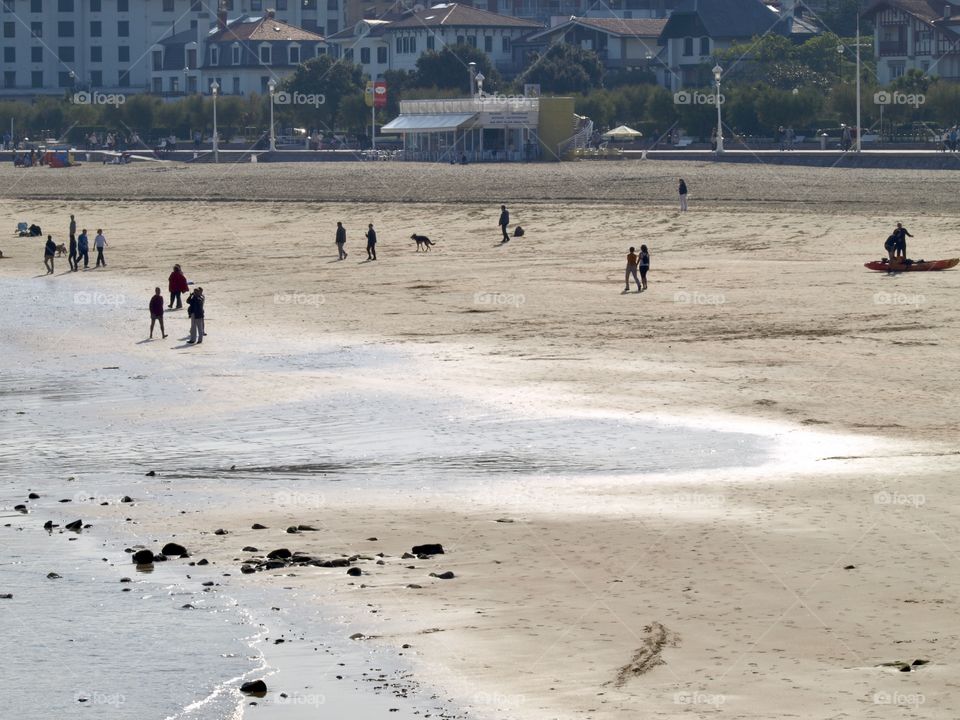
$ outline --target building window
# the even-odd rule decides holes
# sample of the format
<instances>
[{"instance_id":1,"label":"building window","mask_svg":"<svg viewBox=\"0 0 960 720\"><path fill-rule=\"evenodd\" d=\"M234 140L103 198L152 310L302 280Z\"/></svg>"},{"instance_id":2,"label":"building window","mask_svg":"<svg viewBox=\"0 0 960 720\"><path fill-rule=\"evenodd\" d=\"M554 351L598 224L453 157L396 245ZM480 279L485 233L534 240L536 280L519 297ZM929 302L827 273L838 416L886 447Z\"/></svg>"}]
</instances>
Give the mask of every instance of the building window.
<instances>
[{"instance_id":1,"label":"building window","mask_svg":"<svg viewBox=\"0 0 960 720\"><path fill-rule=\"evenodd\" d=\"M302 0L302 6L304 10L311 10L315 11L317 8L317 0Z\"/></svg>"},{"instance_id":2,"label":"building window","mask_svg":"<svg viewBox=\"0 0 960 720\"><path fill-rule=\"evenodd\" d=\"M75 48L72 46L62 46L58 48L58 57L60 61L71 63L75 61Z\"/></svg>"},{"instance_id":3,"label":"building window","mask_svg":"<svg viewBox=\"0 0 960 720\"><path fill-rule=\"evenodd\" d=\"M14 5L14 0L3 0L0 4L0 9L4 13L11 13L15 12Z\"/></svg>"},{"instance_id":4,"label":"building window","mask_svg":"<svg viewBox=\"0 0 960 720\"><path fill-rule=\"evenodd\" d=\"M130 87L130 78L128 70L121 70L118 74L118 87Z\"/></svg>"},{"instance_id":5,"label":"building window","mask_svg":"<svg viewBox=\"0 0 960 720\"><path fill-rule=\"evenodd\" d=\"M16 22L3 22L3 38L15 38Z\"/></svg>"},{"instance_id":6,"label":"building window","mask_svg":"<svg viewBox=\"0 0 960 720\"><path fill-rule=\"evenodd\" d=\"M265 95L269 93L269 82L270 78L267 76L261 76L260 81L261 89L260 93Z\"/></svg>"},{"instance_id":7,"label":"building window","mask_svg":"<svg viewBox=\"0 0 960 720\"><path fill-rule=\"evenodd\" d=\"M251 11L262 11L262 0L251 0L250 7Z\"/></svg>"},{"instance_id":8,"label":"building window","mask_svg":"<svg viewBox=\"0 0 960 720\"><path fill-rule=\"evenodd\" d=\"M683 39L683 56L693 56L693 45L694 45L692 37L687 37Z\"/></svg>"},{"instance_id":9,"label":"building window","mask_svg":"<svg viewBox=\"0 0 960 720\"><path fill-rule=\"evenodd\" d=\"M377 64L387 64L387 48L383 46L377 47Z\"/></svg>"},{"instance_id":10,"label":"building window","mask_svg":"<svg viewBox=\"0 0 960 720\"><path fill-rule=\"evenodd\" d=\"M395 40L395 51L398 55L403 52L403 47L402 38L398 36Z\"/></svg>"},{"instance_id":11,"label":"building window","mask_svg":"<svg viewBox=\"0 0 960 720\"><path fill-rule=\"evenodd\" d=\"M475 36L468 36L467 40L470 47L476 48L477 46L477 37Z\"/></svg>"},{"instance_id":12,"label":"building window","mask_svg":"<svg viewBox=\"0 0 960 720\"><path fill-rule=\"evenodd\" d=\"M189 48L186 53L186 67L192 69L196 69L198 65L197 60L197 50L194 48Z\"/></svg>"},{"instance_id":13,"label":"building window","mask_svg":"<svg viewBox=\"0 0 960 720\"><path fill-rule=\"evenodd\" d=\"M30 5L30 12L33 13L38 13L38 14L43 12L42 0L31 0Z\"/></svg>"},{"instance_id":14,"label":"building window","mask_svg":"<svg viewBox=\"0 0 960 720\"><path fill-rule=\"evenodd\" d=\"M339 24L338 20L332 19L328 19L327 24L327 34L330 35L334 34L339 31Z\"/></svg>"},{"instance_id":15,"label":"building window","mask_svg":"<svg viewBox=\"0 0 960 720\"><path fill-rule=\"evenodd\" d=\"M129 12L129 0L117 0L117 8L118 12ZM126 75L129 77L129 74Z\"/></svg>"},{"instance_id":16,"label":"building window","mask_svg":"<svg viewBox=\"0 0 960 720\"><path fill-rule=\"evenodd\" d=\"M268 45L260 45L259 52L260 62L267 65L271 64L271 47Z\"/></svg>"},{"instance_id":17,"label":"building window","mask_svg":"<svg viewBox=\"0 0 960 720\"><path fill-rule=\"evenodd\" d=\"M288 49L288 56L289 64L294 65L299 65L301 61L301 50L299 45L291 45Z\"/></svg>"},{"instance_id":18,"label":"building window","mask_svg":"<svg viewBox=\"0 0 960 720\"><path fill-rule=\"evenodd\" d=\"M344 51L344 58L347 60L352 61L354 56L354 52L353 48L346 48Z\"/></svg>"},{"instance_id":19,"label":"building window","mask_svg":"<svg viewBox=\"0 0 960 720\"><path fill-rule=\"evenodd\" d=\"M232 93L235 95L240 95L241 91L240 78L237 76L232 76Z\"/></svg>"},{"instance_id":20,"label":"building window","mask_svg":"<svg viewBox=\"0 0 960 720\"><path fill-rule=\"evenodd\" d=\"M5 63L10 64L14 64L16 61L16 48L7 46L9 47L4 47L3 59Z\"/></svg>"},{"instance_id":21,"label":"building window","mask_svg":"<svg viewBox=\"0 0 960 720\"><path fill-rule=\"evenodd\" d=\"M288 11L288 5L287 0L276 0L276 9L279 11Z\"/></svg>"},{"instance_id":22,"label":"building window","mask_svg":"<svg viewBox=\"0 0 960 720\"><path fill-rule=\"evenodd\" d=\"M42 22L31 22L31 35L36 38L43 38L43 26Z\"/></svg>"},{"instance_id":23,"label":"building window","mask_svg":"<svg viewBox=\"0 0 960 720\"><path fill-rule=\"evenodd\" d=\"M43 61L43 57L44 47L31 47L31 62L35 63L39 63Z\"/></svg>"},{"instance_id":24,"label":"building window","mask_svg":"<svg viewBox=\"0 0 960 720\"><path fill-rule=\"evenodd\" d=\"M62 13L74 11L74 0L58 0L58 11Z\"/></svg>"},{"instance_id":25,"label":"building window","mask_svg":"<svg viewBox=\"0 0 960 720\"><path fill-rule=\"evenodd\" d=\"M129 37L129 21L118 21L117 26L117 31L118 37Z\"/></svg>"},{"instance_id":26,"label":"building window","mask_svg":"<svg viewBox=\"0 0 960 720\"><path fill-rule=\"evenodd\" d=\"M43 71L31 71L31 88L43 88Z\"/></svg>"},{"instance_id":27,"label":"building window","mask_svg":"<svg viewBox=\"0 0 960 720\"><path fill-rule=\"evenodd\" d=\"M90 0L89 6L91 12L101 12L101 4L102 0Z\"/></svg>"},{"instance_id":28,"label":"building window","mask_svg":"<svg viewBox=\"0 0 960 720\"><path fill-rule=\"evenodd\" d=\"M4 71L4 87L9 89L16 88L16 71Z\"/></svg>"},{"instance_id":29,"label":"building window","mask_svg":"<svg viewBox=\"0 0 960 720\"><path fill-rule=\"evenodd\" d=\"M360 50L360 64L369 64L371 58L370 47L362 47Z\"/></svg>"},{"instance_id":30,"label":"building window","mask_svg":"<svg viewBox=\"0 0 960 720\"><path fill-rule=\"evenodd\" d=\"M241 48L239 44L235 44L231 46L231 65L241 65Z\"/></svg>"},{"instance_id":31,"label":"building window","mask_svg":"<svg viewBox=\"0 0 960 720\"><path fill-rule=\"evenodd\" d=\"M427 36L426 42L426 46L427 50L435 50L435 40L434 35L431 34Z\"/></svg>"},{"instance_id":32,"label":"building window","mask_svg":"<svg viewBox=\"0 0 960 720\"><path fill-rule=\"evenodd\" d=\"M152 51L152 67L153 71L161 71L163 68L163 52L159 50L154 50L156 51Z\"/></svg>"},{"instance_id":33,"label":"building window","mask_svg":"<svg viewBox=\"0 0 960 720\"><path fill-rule=\"evenodd\" d=\"M489 53L493 51L493 37L488 35L484 37L484 48L485 52Z\"/></svg>"},{"instance_id":34,"label":"building window","mask_svg":"<svg viewBox=\"0 0 960 720\"><path fill-rule=\"evenodd\" d=\"M710 55L710 41L709 37L701 37L700 40L700 56L706 56Z\"/></svg>"},{"instance_id":35,"label":"building window","mask_svg":"<svg viewBox=\"0 0 960 720\"><path fill-rule=\"evenodd\" d=\"M130 62L130 46L118 46L118 62Z\"/></svg>"},{"instance_id":36,"label":"building window","mask_svg":"<svg viewBox=\"0 0 960 720\"><path fill-rule=\"evenodd\" d=\"M162 93L162 78L154 77L152 80L152 91L157 94Z\"/></svg>"},{"instance_id":37,"label":"building window","mask_svg":"<svg viewBox=\"0 0 960 720\"><path fill-rule=\"evenodd\" d=\"M210 51L210 64L214 66L219 65L219 46L211 46Z\"/></svg>"},{"instance_id":38,"label":"building window","mask_svg":"<svg viewBox=\"0 0 960 720\"><path fill-rule=\"evenodd\" d=\"M162 12L174 12L174 0L163 0L162 5Z\"/></svg>"},{"instance_id":39,"label":"building window","mask_svg":"<svg viewBox=\"0 0 960 720\"><path fill-rule=\"evenodd\" d=\"M102 46L90 46L90 61L94 63L98 63L102 62L102 50L103 50Z\"/></svg>"},{"instance_id":40,"label":"building window","mask_svg":"<svg viewBox=\"0 0 960 720\"><path fill-rule=\"evenodd\" d=\"M905 62L890 62L889 65L890 76L891 80L896 79L904 75L905 71Z\"/></svg>"},{"instance_id":41,"label":"building window","mask_svg":"<svg viewBox=\"0 0 960 720\"><path fill-rule=\"evenodd\" d=\"M99 21L90 21L90 37L102 37L102 23Z\"/></svg>"},{"instance_id":42,"label":"building window","mask_svg":"<svg viewBox=\"0 0 960 720\"><path fill-rule=\"evenodd\" d=\"M171 93L179 93L179 77L175 75L169 78L169 89Z\"/></svg>"},{"instance_id":43,"label":"building window","mask_svg":"<svg viewBox=\"0 0 960 720\"><path fill-rule=\"evenodd\" d=\"M74 37L74 23L70 21L59 21L58 24L58 37L64 38L65 37Z\"/></svg>"},{"instance_id":44,"label":"building window","mask_svg":"<svg viewBox=\"0 0 960 720\"><path fill-rule=\"evenodd\" d=\"M339 7L338 0L327 0L327 10L335 12L338 11Z\"/></svg>"},{"instance_id":45,"label":"building window","mask_svg":"<svg viewBox=\"0 0 960 720\"><path fill-rule=\"evenodd\" d=\"M90 82L92 86L97 87L101 87L103 84L103 75L101 70L92 70L90 73Z\"/></svg>"},{"instance_id":46,"label":"building window","mask_svg":"<svg viewBox=\"0 0 960 720\"><path fill-rule=\"evenodd\" d=\"M511 53L511 38L508 36L504 36L502 39L502 53Z\"/></svg>"}]
</instances>

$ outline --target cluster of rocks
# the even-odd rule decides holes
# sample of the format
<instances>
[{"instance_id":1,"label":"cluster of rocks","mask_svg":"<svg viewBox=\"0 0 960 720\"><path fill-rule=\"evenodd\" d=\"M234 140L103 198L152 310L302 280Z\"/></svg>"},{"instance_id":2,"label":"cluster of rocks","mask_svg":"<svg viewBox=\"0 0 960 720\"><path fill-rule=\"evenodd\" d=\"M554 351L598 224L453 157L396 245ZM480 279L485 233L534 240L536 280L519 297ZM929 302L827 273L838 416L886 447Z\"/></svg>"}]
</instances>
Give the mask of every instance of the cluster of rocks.
<instances>
[{"instance_id":1,"label":"cluster of rocks","mask_svg":"<svg viewBox=\"0 0 960 720\"><path fill-rule=\"evenodd\" d=\"M126 548L126 552L130 554L133 562L138 566L151 565L157 562L162 562L172 558L190 558L189 552L184 546L174 542L169 542L163 546L160 553L155 553L151 550L146 548Z\"/></svg>"}]
</instances>

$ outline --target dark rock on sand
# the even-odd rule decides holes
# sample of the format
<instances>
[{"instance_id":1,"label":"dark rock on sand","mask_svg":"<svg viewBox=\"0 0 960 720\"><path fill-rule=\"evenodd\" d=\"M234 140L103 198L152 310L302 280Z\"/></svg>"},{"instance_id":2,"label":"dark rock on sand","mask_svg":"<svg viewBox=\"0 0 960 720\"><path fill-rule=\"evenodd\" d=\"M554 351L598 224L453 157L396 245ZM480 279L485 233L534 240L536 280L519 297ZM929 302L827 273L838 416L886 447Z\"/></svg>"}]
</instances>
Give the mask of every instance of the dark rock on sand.
<instances>
[{"instance_id":1,"label":"dark rock on sand","mask_svg":"<svg viewBox=\"0 0 960 720\"><path fill-rule=\"evenodd\" d=\"M256 530L260 530L269 529L265 526L259 523L254 523L251 527L251 529Z\"/></svg>"},{"instance_id":2,"label":"dark rock on sand","mask_svg":"<svg viewBox=\"0 0 960 720\"><path fill-rule=\"evenodd\" d=\"M347 574L350 576L362 576L362 570L357 567L352 567L347 570Z\"/></svg>"},{"instance_id":3,"label":"dark rock on sand","mask_svg":"<svg viewBox=\"0 0 960 720\"><path fill-rule=\"evenodd\" d=\"M242 566L241 567L241 573L244 574L251 574L255 572L256 571L254 567L249 565L244 565Z\"/></svg>"},{"instance_id":4,"label":"dark rock on sand","mask_svg":"<svg viewBox=\"0 0 960 720\"><path fill-rule=\"evenodd\" d=\"M156 476L156 472L153 470L146 472L145 475L145 476L149 477L153 477Z\"/></svg>"},{"instance_id":5,"label":"dark rock on sand","mask_svg":"<svg viewBox=\"0 0 960 720\"><path fill-rule=\"evenodd\" d=\"M46 577L49 579L60 579L63 577L62 576L55 572L49 572Z\"/></svg>"},{"instance_id":6,"label":"dark rock on sand","mask_svg":"<svg viewBox=\"0 0 960 720\"><path fill-rule=\"evenodd\" d=\"M303 524L301 524L296 527L300 531L318 531L318 529L312 526Z\"/></svg>"},{"instance_id":7,"label":"dark rock on sand","mask_svg":"<svg viewBox=\"0 0 960 720\"><path fill-rule=\"evenodd\" d=\"M912 666L916 667L919 666L925 665L931 662L931 661L924 659L916 659L912 662Z\"/></svg>"},{"instance_id":8,"label":"dark rock on sand","mask_svg":"<svg viewBox=\"0 0 960 720\"><path fill-rule=\"evenodd\" d=\"M286 562L279 559L269 560L262 564L263 569L267 570L278 569L286 567Z\"/></svg>"},{"instance_id":9,"label":"dark rock on sand","mask_svg":"<svg viewBox=\"0 0 960 720\"><path fill-rule=\"evenodd\" d=\"M153 556L154 563L155 562L164 562L168 559L166 555L162 553Z\"/></svg>"},{"instance_id":10,"label":"dark rock on sand","mask_svg":"<svg viewBox=\"0 0 960 720\"><path fill-rule=\"evenodd\" d=\"M131 583L132 581L132 579L128 577L124 577L120 579L120 583Z\"/></svg>"},{"instance_id":11,"label":"dark rock on sand","mask_svg":"<svg viewBox=\"0 0 960 720\"><path fill-rule=\"evenodd\" d=\"M401 559L415 559L416 555L406 552L401 556Z\"/></svg>"},{"instance_id":12,"label":"dark rock on sand","mask_svg":"<svg viewBox=\"0 0 960 720\"><path fill-rule=\"evenodd\" d=\"M83 523L81 519L65 524L65 529L73 531L78 531L82 529Z\"/></svg>"},{"instance_id":13,"label":"dark rock on sand","mask_svg":"<svg viewBox=\"0 0 960 720\"><path fill-rule=\"evenodd\" d=\"M267 555L268 559L287 559L292 557L292 554L290 550L286 548L278 548L271 552Z\"/></svg>"},{"instance_id":14,"label":"dark rock on sand","mask_svg":"<svg viewBox=\"0 0 960 720\"><path fill-rule=\"evenodd\" d=\"M39 499L40 495L34 492L30 492L28 495L28 499L32 500Z\"/></svg>"},{"instance_id":15,"label":"dark rock on sand","mask_svg":"<svg viewBox=\"0 0 960 720\"><path fill-rule=\"evenodd\" d=\"M121 498L120 502L128 504L133 502L133 499L129 496L126 495Z\"/></svg>"},{"instance_id":16,"label":"dark rock on sand","mask_svg":"<svg viewBox=\"0 0 960 720\"><path fill-rule=\"evenodd\" d=\"M411 551L414 555L428 555L444 554L444 550L441 544L436 543L434 544L426 544L414 546Z\"/></svg>"},{"instance_id":17,"label":"dark rock on sand","mask_svg":"<svg viewBox=\"0 0 960 720\"><path fill-rule=\"evenodd\" d=\"M220 536L228 534L228 530L227 532L226 530L221 528L222 529L218 529L213 533L216 535L220 535Z\"/></svg>"},{"instance_id":18,"label":"dark rock on sand","mask_svg":"<svg viewBox=\"0 0 960 720\"><path fill-rule=\"evenodd\" d=\"M196 562L197 567L198 566L205 566L209 564L209 562L207 559L203 558Z\"/></svg>"},{"instance_id":19,"label":"dark rock on sand","mask_svg":"<svg viewBox=\"0 0 960 720\"><path fill-rule=\"evenodd\" d=\"M856 566L854 565L848 565L843 568L845 570L850 570L855 569Z\"/></svg>"},{"instance_id":20,"label":"dark rock on sand","mask_svg":"<svg viewBox=\"0 0 960 720\"><path fill-rule=\"evenodd\" d=\"M133 553L132 560L135 564L141 565L146 564L152 564L155 556L152 551L145 549Z\"/></svg>"},{"instance_id":21,"label":"dark rock on sand","mask_svg":"<svg viewBox=\"0 0 960 720\"><path fill-rule=\"evenodd\" d=\"M164 545L161 552L166 556L177 556L182 557L188 555L187 549L183 546L174 542L169 542Z\"/></svg>"},{"instance_id":22,"label":"dark rock on sand","mask_svg":"<svg viewBox=\"0 0 960 720\"><path fill-rule=\"evenodd\" d=\"M299 528L296 526L291 526L286 529L286 533L292 534L296 534L300 532Z\"/></svg>"},{"instance_id":23,"label":"dark rock on sand","mask_svg":"<svg viewBox=\"0 0 960 720\"><path fill-rule=\"evenodd\" d=\"M2 593L4 594L0 594L0 599L13 599L13 594L11 593Z\"/></svg>"},{"instance_id":24,"label":"dark rock on sand","mask_svg":"<svg viewBox=\"0 0 960 720\"><path fill-rule=\"evenodd\" d=\"M430 576L433 577L446 580L455 578L455 574L451 571L447 571L440 573L430 573Z\"/></svg>"},{"instance_id":25,"label":"dark rock on sand","mask_svg":"<svg viewBox=\"0 0 960 720\"><path fill-rule=\"evenodd\" d=\"M247 682L242 684L240 688L240 692L250 695L263 696L267 693L267 686L265 681L261 680Z\"/></svg>"},{"instance_id":26,"label":"dark rock on sand","mask_svg":"<svg viewBox=\"0 0 960 720\"><path fill-rule=\"evenodd\" d=\"M14 510L23 514L27 514L27 509L25 505L23 504L19 504L14 506Z\"/></svg>"},{"instance_id":27,"label":"dark rock on sand","mask_svg":"<svg viewBox=\"0 0 960 720\"><path fill-rule=\"evenodd\" d=\"M411 583L406 586L407 588L412 589L422 589L422 585L416 584Z\"/></svg>"},{"instance_id":28,"label":"dark rock on sand","mask_svg":"<svg viewBox=\"0 0 960 720\"><path fill-rule=\"evenodd\" d=\"M331 568L342 567L350 567L350 560L346 558L336 558L329 560L313 560L308 564L319 567Z\"/></svg>"},{"instance_id":29,"label":"dark rock on sand","mask_svg":"<svg viewBox=\"0 0 960 720\"><path fill-rule=\"evenodd\" d=\"M68 503L72 502L72 499L68 498L65 498L60 500L57 502L64 503Z\"/></svg>"},{"instance_id":30,"label":"dark rock on sand","mask_svg":"<svg viewBox=\"0 0 960 720\"><path fill-rule=\"evenodd\" d=\"M242 548L243 553L244 552L258 552L258 548L251 546L246 546Z\"/></svg>"},{"instance_id":31,"label":"dark rock on sand","mask_svg":"<svg viewBox=\"0 0 960 720\"><path fill-rule=\"evenodd\" d=\"M375 537L370 537L366 539L368 540L367 541L373 542L377 542L379 538Z\"/></svg>"},{"instance_id":32,"label":"dark rock on sand","mask_svg":"<svg viewBox=\"0 0 960 720\"><path fill-rule=\"evenodd\" d=\"M43 528L47 530L51 530L53 528L58 526L58 525L49 520L44 523Z\"/></svg>"}]
</instances>

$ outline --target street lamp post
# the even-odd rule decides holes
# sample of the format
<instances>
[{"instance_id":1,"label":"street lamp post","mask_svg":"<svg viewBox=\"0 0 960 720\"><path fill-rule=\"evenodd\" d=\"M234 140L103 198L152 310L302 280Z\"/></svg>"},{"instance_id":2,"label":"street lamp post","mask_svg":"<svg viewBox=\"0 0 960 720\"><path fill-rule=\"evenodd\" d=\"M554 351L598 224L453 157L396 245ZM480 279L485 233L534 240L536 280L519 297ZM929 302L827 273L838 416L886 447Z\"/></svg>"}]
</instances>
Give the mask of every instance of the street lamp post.
<instances>
[{"instance_id":1,"label":"street lamp post","mask_svg":"<svg viewBox=\"0 0 960 720\"><path fill-rule=\"evenodd\" d=\"M838 54L838 81L842 83L842 66L843 54L845 49L842 44L838 44L836 50Z\"/></svg>"},{"instance_id":2,"label":"street lamp post","mask_svg":"<svg viewBox=\"0 0 960 720\"><path fill-rule=\"evenodd\" d=\"M276 141L274 119L274 101L276 86L275 80L271 79L268 83L268 88L270 96L270 141L269 148L271 152L276 151Z\"/></svg>"},{"instance_id":3,"label":"street lamp post","mask_svg":"<svg viewBox=\"0 0 960 720\"><path fill-rule=\"evenodd\" d=\"M476 63L471 61L468 65L470 80L470 91L471 97L474 97L476 93L475 87L476 73Z\"/></svg>"},{"instance_id":4,"label":"street lamp post","mask_svg":"<svg viewBox=\"0 0 960 720\"><path fill-rule=\"evenodd\" d=\"M717 64L712 71L715 79L716 95L717 117L716 153L721 153L724 151L723 142L723 134L721 110L721 96L720 92L721 86L722 68Z\"/></svg>"},{"instance_id":5,"label":"street lamp post","mask_svg":"<svg viewBox=\"0 0 960 720\"><path fill-rule=\"evenodd\" d=\"M189 82L188 84L189 76L189 71L190 71L189 67L185 66L183 70L184 79L183 90L184 95L188 94L188 90Z\"/></svg>"},{"instance_id":6,"label":"street lamp post","mask_svg":"<svg viewBox=\"0 0 960 720\"><path fill-rule=\"evenodd\" d=\"M216 80L215 80L211 83L210 88L213 99L213 129L212 146L214 157L214 162L219 163L219 144L217 124L217 114L216 110L217 106L217 97L220 87Z\"/></svg>"}]
</instances>

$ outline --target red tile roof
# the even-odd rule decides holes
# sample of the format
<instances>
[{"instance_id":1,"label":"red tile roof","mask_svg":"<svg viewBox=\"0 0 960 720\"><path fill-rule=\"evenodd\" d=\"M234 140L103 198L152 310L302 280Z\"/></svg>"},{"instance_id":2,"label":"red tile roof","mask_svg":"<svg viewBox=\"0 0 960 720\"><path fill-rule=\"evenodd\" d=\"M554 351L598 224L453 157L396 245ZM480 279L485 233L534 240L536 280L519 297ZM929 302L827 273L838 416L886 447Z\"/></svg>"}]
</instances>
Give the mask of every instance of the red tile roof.
<instances>
[{"instance_id":1,"label":"red tile roof","mask_svg":"<svg viewBox=\"0 0 960 720\"><path fill-rule=\"evenodd\" d=\"M207 38L208 41L216 42L251 41L255 42L274 41L309 41L316 42L325 41L323 36L267 16L250 19L244 16L230 23L226 29L218 31Z\"/></svg>"},{"instance_id":2,"label":"red tile roof","mask_svg":"<svg viewBox=\"0 0 960 720\"><path fill-rule=\"evenodd\" d=\"M456 3L448 3L434 6L418 12L389 26L388 30L427 27L512 27L528 29L538 29L543 27L539 22L501 15L487 11Z\"/></svg>"}]
</instances>

